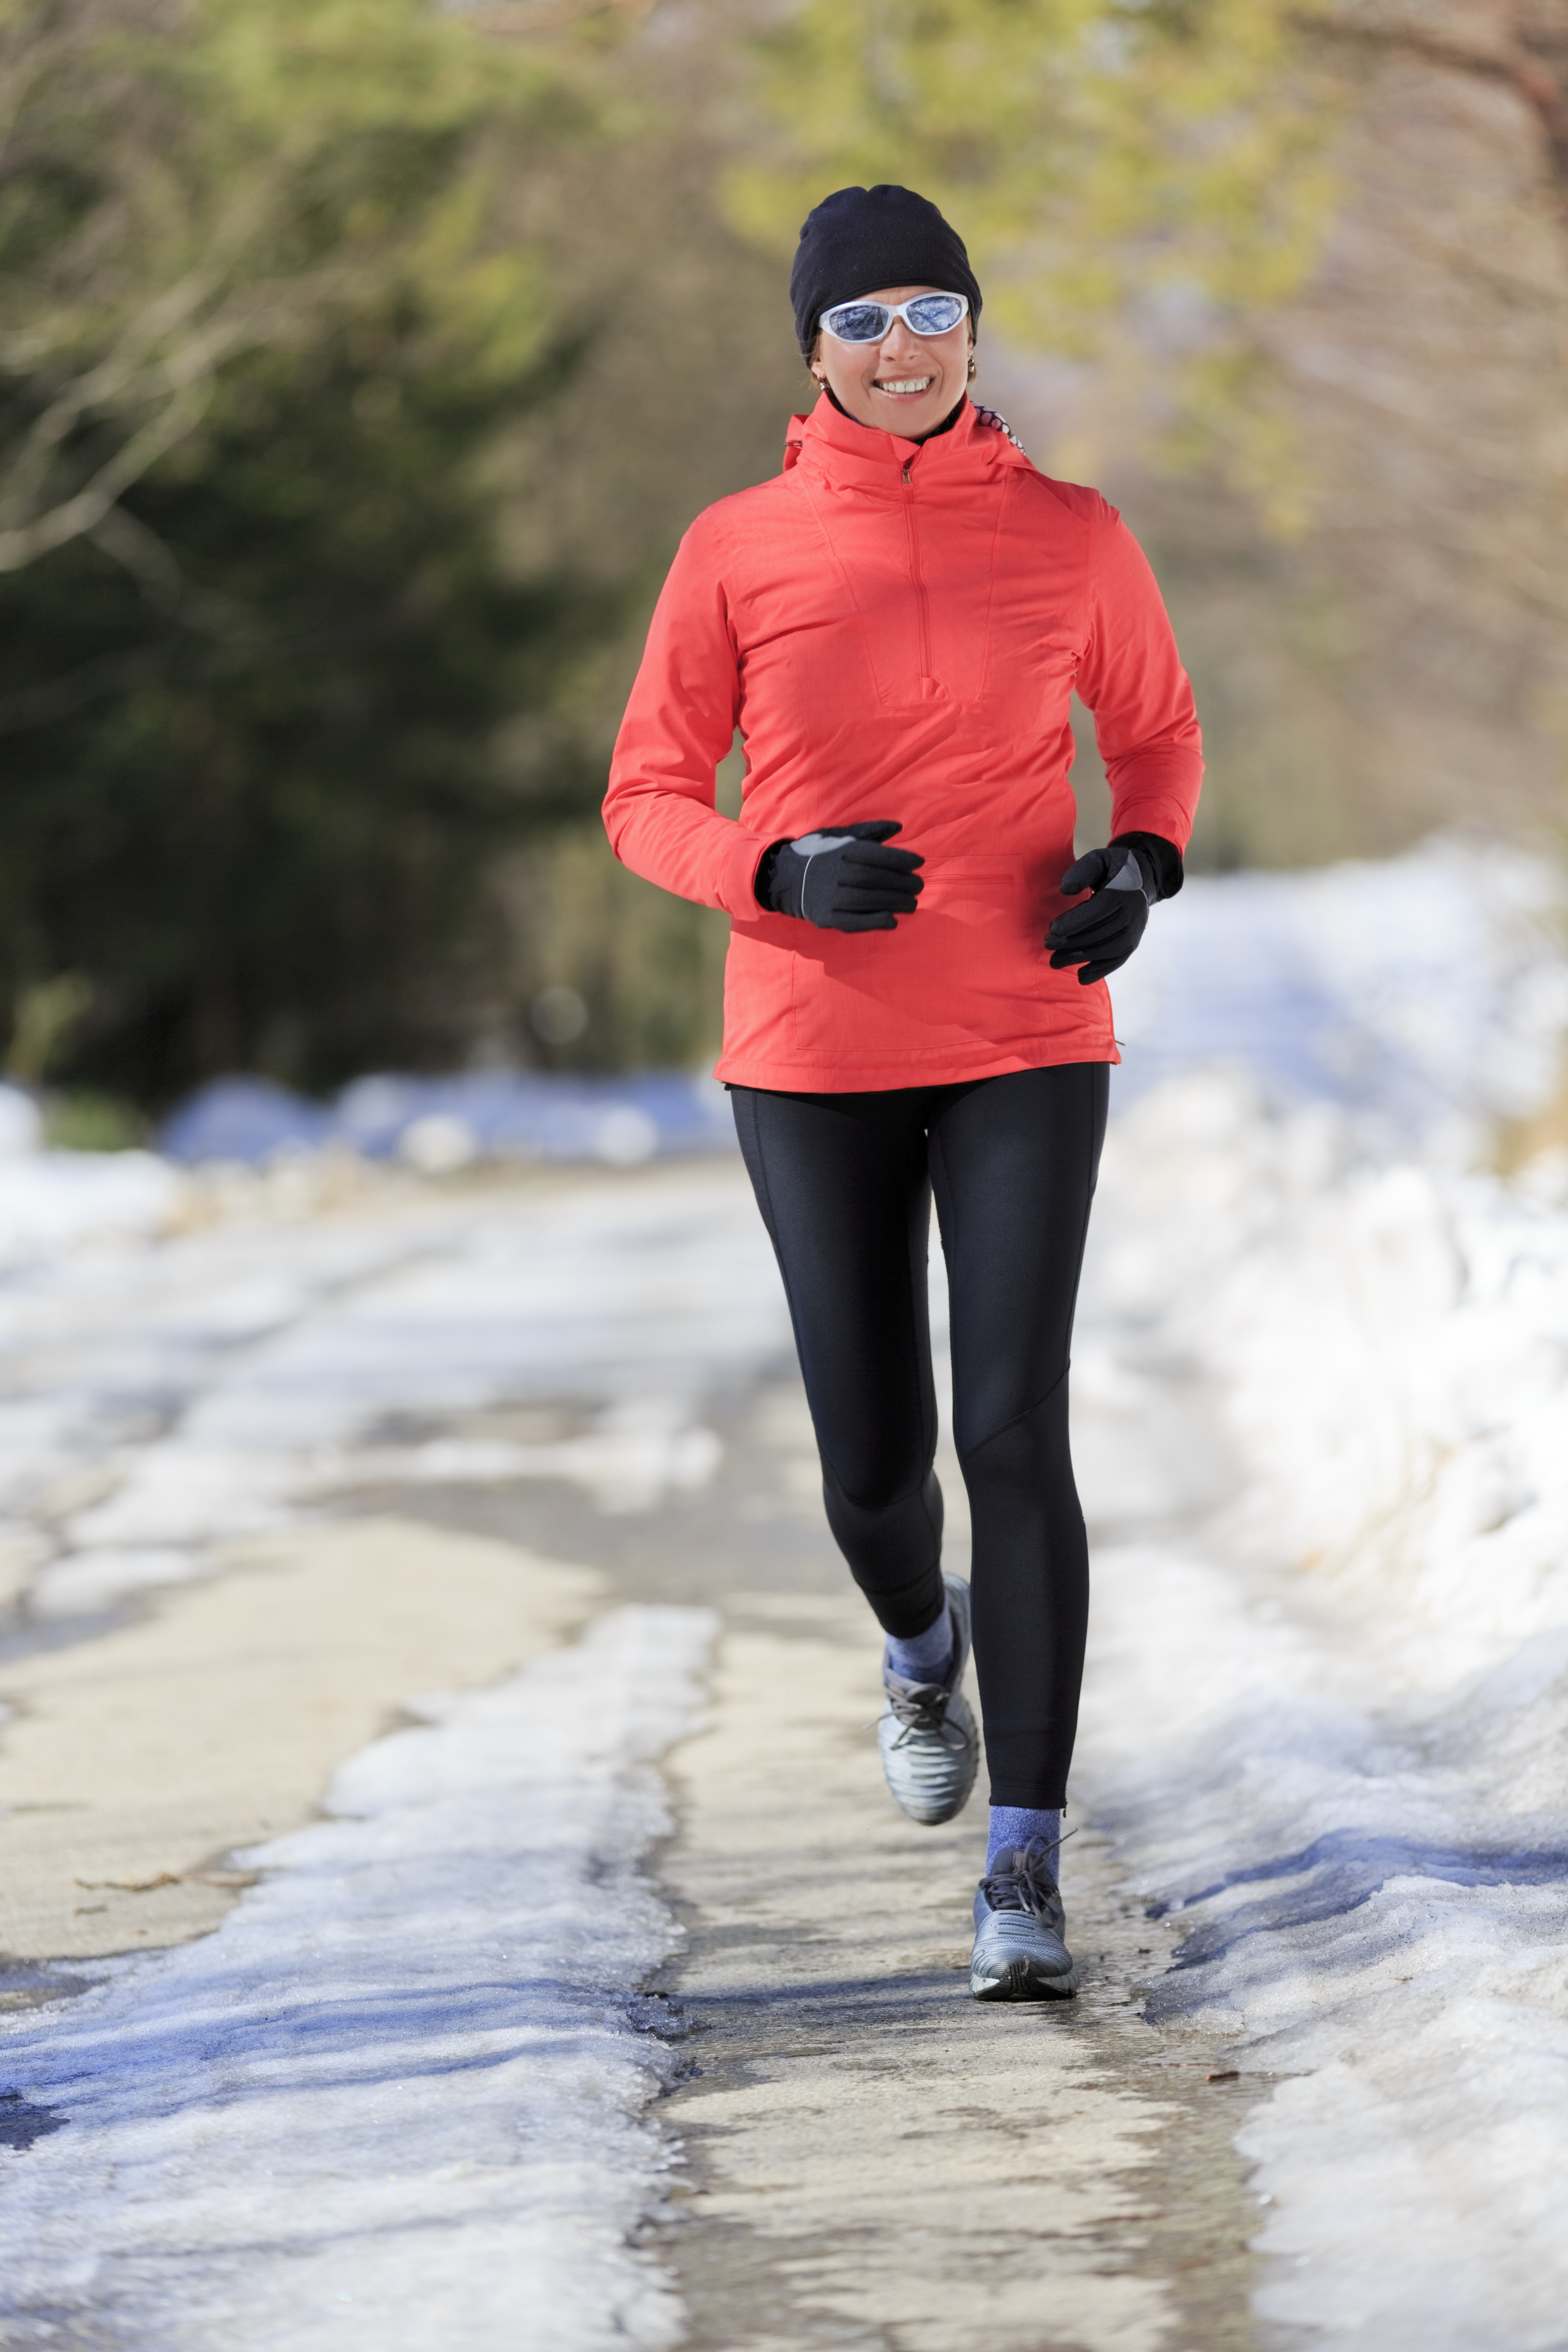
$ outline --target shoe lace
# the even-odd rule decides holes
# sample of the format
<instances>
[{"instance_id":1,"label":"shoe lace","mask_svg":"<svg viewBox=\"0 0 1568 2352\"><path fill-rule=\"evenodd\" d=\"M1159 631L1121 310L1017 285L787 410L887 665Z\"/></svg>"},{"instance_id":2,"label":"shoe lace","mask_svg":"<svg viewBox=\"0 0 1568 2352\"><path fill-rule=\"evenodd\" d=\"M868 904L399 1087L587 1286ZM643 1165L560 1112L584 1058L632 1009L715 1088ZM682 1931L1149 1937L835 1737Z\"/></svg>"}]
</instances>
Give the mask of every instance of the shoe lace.
<instances>
[{"instance_id":1,"label":"shoe lace","mask_svg":"<svg viewBox=\"0 0 1568 2352\"><path fill-rule=\"evenodd\" d=\"M1052 1864L1062 1842L1037 1838L1014 1857L1013 1866L986 1875L979 1884L989 1908L1021 1910L1045 1918L1060 1896Z\"/></svg>"},{"instance_id":2,"label":"shoe lace","mask_svg":"<svg viewBox=\"0 0 1568 2352\"><path fill-rule=\"evenodd\" d=\"M969 1736L961 1724L950 1720L947 1712L951 1691L943 1685L922 1683L887 1690L888 1710L902 1727L892 1746L900 1748L911 1735L938 1735L955 1753L969 1745Z\"/></svg>"}]
</instances>

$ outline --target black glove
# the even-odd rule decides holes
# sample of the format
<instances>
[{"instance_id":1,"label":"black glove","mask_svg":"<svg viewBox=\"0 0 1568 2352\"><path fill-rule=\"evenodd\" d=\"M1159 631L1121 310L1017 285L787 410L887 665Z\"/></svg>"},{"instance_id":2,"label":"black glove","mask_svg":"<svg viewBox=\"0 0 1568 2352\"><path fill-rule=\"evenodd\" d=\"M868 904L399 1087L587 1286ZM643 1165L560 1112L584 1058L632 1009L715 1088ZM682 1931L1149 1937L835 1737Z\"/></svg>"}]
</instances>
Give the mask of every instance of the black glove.
<instances>
[{"instance_id":1,"label":"black glove","mask_svg":"<svg viewBox=\"0 0 1568 2352\"><path fill-rule=\"evenodd\" d=\"M924 884L916 870L924 863L920 854L882 845L902 828L895 820L835 825L771 846L759 866L753 890L759 903L772 911L800 918L816 926L849 932L896 928L896 916L913 913Z\"/></svg>"},{"instance_id":2,"label":"black glove","mask_svg":"<svg viewBox=\"0 0 1568 2352\"><path fill-rule=\"evenodd\" d=\"M1147 925L1151 898L1159 895L1157 877L1133 846L1115 842L1110 847L1089 851L1063 875L1060 887L1067 895L1091 889L1093 896L1058 915L1047 934L1047 944L1055 950L1050 959L1053 970L1078 964L1079 983L1091 984L1119 969L1135 950Z\"/></svg>"}]
</instances>

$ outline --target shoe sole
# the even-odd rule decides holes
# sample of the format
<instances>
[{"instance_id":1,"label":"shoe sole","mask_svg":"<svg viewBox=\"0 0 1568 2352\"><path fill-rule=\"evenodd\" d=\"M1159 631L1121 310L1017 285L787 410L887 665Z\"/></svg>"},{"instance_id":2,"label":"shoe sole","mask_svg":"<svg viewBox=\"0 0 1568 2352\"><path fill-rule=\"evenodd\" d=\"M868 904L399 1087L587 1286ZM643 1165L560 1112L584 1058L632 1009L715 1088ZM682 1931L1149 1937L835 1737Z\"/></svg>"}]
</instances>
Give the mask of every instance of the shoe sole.
<instances>
[{"instance_id":1,"label":"shoe sole","mask_svg":"<svg viewBox=\"0 0 1568 2352\"><path fill-rule=\"evenodd\" d=\"M970 1989L973 1998L980 2000L1008 2001L1047 2001L1075 1998L1082 1979L1076 1965L1068 1972L1048 1973L1026 1957L1021 1955L1006 1962L999 1973L994 1976L970 1975Z\"/></svg>"}]
</instances>

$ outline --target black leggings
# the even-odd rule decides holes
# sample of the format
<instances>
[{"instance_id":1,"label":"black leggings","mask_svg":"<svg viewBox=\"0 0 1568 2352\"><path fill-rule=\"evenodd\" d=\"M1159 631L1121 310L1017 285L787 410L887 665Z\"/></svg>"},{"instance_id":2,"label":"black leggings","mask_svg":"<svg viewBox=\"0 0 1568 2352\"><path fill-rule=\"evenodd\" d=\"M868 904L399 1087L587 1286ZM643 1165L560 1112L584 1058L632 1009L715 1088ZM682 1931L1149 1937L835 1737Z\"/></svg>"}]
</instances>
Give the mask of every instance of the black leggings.
<instances>
[{"instance_id":1,"label":"black leggings","mask_svg":"<svg viewBox=\"0 0 1568 2352\"><path fill-rule=\"evenodd\" d=\"M1048 1808L1063 1803L1076 1728L1088 1613L1088 1546L1068 1452L1068 1376L1071 1324L1107 1110L1108 1066L1086 1062L958 1084L868 1093L787 1094L731 1087L741 1146L782 1269L822 1463L827 1519L854 1575L887 1633L908 1638L941 1615L942 1499L932 1470L937 1428L926 1296L931 1191L949 1271L955 1443L972 1505L974 1645L994 1804Z\"/></svg>"}]
</instances>

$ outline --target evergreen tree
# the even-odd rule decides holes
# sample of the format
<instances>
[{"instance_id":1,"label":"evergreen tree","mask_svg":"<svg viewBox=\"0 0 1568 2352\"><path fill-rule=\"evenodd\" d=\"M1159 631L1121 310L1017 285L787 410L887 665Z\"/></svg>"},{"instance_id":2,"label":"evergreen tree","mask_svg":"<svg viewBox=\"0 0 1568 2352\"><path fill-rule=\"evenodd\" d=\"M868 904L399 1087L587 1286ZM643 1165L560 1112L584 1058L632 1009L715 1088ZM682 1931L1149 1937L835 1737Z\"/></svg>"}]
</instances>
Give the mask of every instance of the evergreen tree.
<instances>
[{"instance_id":1,"label":"evergreen tree","mask_svg":"<svg viewBox=\"0 0 1568 2352\"><path fill-rule=\"evenodd\" d=\"M574 657L617 619L616 594L508 562L492 471L496 452L563 377L542 269L513 225L531 158L589 127L560 74L410 0L201 0L177 9L67 4L5 10L4 64L19 100L0 187L0 953L16 1024L39 990L71 975L82 1013L53 1074L163 1102L204 1075L244 1066L318 1086L374 1064L449 1055L484 962L485 872L504 845L592 799L597 782L568 724L551 724Z\"/></svg>"}]
</instances>

